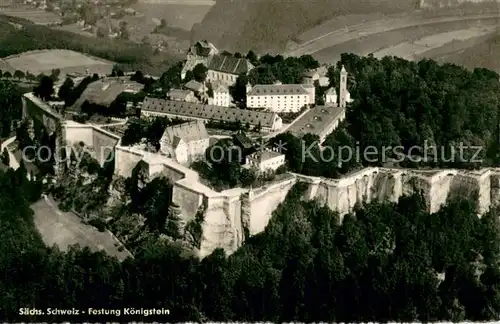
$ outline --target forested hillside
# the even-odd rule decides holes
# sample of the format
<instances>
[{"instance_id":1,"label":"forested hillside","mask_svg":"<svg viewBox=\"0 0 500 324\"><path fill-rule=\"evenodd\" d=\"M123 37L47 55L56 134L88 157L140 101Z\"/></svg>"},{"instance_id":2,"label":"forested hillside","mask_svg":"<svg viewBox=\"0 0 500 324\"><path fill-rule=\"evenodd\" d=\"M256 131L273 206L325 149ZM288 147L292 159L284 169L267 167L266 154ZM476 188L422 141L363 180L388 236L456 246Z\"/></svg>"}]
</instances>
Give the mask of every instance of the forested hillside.
<instances>
[{"instance_id":1,"label":"forested hillside","mask_svg":"<svg viewBox=\"0 0 500 324\"><path fill-rule=\"evenodd\" d=\"M346 217L342 225L338 226L338 215L311 202L301 202L302 185L296 186L275 213L265 232L254 237L232 256L226 257L221 249L201 261L182 256L177 248L160 243L152 243L132 258L121 263L103 254L75 248L65 253L44 246L35 228L28 203L40 196L40 184L25 181L25 168L0 174L0 228L3 242L0 249L0 280L2 319L8 321L117 321L116 316L19 316L19 309L25 306L45 311L47 307L64 309L120 309L124 307L165 308L170 310L170 316L127 317L122 315L119 320L175 322L208 320L227 321L384 321L489 320L498 319L500 312L499 232L500 226L498 209L478 219L472 201L453 201L435 215L426 214L422 200L417 196L404 198L397 204L371 204Z\"/></svg>"},{"instance_id":2,"label":"forested hillside","mask_svg":"<svg viewBox=\"0 0 500 324\"><path fill-rule=\"evenodd\" d=\"M264 0L240 1L230 0L218 0L205 17L200 25L194 26L193 40L199 40L206 39L214 43L217 47L232 51L246 52L251 49L260 52L277 52L285 46L288 40L299 33L308 29L328 19L341 15L381 12L385 13L398 12L408 12L415 9L418 1L412 0L397 1L393 0L364 0L360 1L342 0L288 1Z\"/></svg>"}]
</instances>

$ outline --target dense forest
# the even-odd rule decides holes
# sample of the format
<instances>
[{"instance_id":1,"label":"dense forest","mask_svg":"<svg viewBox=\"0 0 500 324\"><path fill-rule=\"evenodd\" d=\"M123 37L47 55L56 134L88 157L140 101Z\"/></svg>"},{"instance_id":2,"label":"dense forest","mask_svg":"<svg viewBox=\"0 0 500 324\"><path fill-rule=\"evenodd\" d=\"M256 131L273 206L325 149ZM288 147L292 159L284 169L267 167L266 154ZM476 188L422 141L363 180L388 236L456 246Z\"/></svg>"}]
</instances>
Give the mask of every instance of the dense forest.
<instances>
[{"instance_id":1,"label":"dense forest","mask_svg":"<svg viewBox=\"0 0 500 324\"><path fill-rule=\"evenodd\" d=\"M377 153L366 158L362 153L350 159L338 154L331 160L321 161L318 145L313 145L308 156L303 158L301 141L288 133L278 135L273 142L283 141L287 143L286 155L291 169L305 174L335 177L361 167L392 165L404 167L437 168L460 168L473 169L498 164L500 91L499 75L492 71L478 68L472 71L452 64L440 65L431 60L412 62L395 57L386 57L380 60L370 56L360 57L353 54L343 54L340 62L328 72L332 86L338 87L339 71L343 64L348 72L348 87L354 102L347 107L345 122L327 137L323 145L338 153L341 147L348 147L353 152L366 152L370 150ZM307 136L307 149L314 143L314 136Z\"/></svg>"},{"instance_id":2,"label":"dense forest","mask_svg":"<svg viewBox=\"0 0 500 324\"><path fill-rule=\"evenodd\" d=\"M29 203L40 196L40 184L26 181L22 169L0 174L0 223L4 242L0 251L0 274L5 280L0 281L2 318L9 321L66 320L76 321L76 317L19 316L19 307L38 308L116 309L126 307L165 308L170 310L170 315L128 318L122 315L119 320L202 321L206 320L291 321L380 321L486 320L498 319L500 313L499 231L500 227L498 210L493 210L480 219L476 216L474 203L466 200L454 201L438 213L431 215L425 212L424 204L418 195L404 198L397 204L373 204L361 206L340 225L338 215L312 202L304 202L299 199L305 188L300 184L293 188L286 200L276 211L265 232L253 237L233 255L228 257L220 249L201 261L181 254L179 247L165 245L162 241L151 242L130 259L120 262L103 254L76 247L64 253L44 246L34 226ZM116 317L91 316L90 321L115 321Z\"/></svg>"}]
</instances>

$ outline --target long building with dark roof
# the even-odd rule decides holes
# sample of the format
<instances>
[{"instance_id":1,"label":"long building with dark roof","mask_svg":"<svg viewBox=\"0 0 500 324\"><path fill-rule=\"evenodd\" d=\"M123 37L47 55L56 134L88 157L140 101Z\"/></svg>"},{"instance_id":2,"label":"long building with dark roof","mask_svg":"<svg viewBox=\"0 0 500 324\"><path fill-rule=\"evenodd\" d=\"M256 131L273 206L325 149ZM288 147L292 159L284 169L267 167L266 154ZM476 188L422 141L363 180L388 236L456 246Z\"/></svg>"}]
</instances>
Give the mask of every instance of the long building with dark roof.
<instances>
[{"instance_id":1,"label":"long building with dark roof","mask_svg":"<svg viewBox=\"0 0 500 324\"><path fill-rule=\"evenodd\" d=\"M142 105L141 114L147 116L166 116L170 118L181 118L189 120L216 121L233 122L240 121L243 125L248 124L252 126L260 125L263 131L271 132L278 130L282 127L282 121L277 113L258 111L201 104L146 97Z\"/></svg>"}]
</instances>

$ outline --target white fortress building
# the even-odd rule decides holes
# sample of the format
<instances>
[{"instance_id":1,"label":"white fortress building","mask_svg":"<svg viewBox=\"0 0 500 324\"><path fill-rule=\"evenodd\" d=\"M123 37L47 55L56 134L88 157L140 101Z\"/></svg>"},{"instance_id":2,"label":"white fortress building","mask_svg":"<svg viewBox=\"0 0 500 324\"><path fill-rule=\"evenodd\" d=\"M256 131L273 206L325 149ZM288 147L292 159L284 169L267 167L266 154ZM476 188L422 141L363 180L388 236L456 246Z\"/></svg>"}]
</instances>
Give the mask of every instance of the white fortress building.
<instances>
[{"instance_id":1,"label":"white fortress building","mask_svg":"<svg viewBox=\"0 0 500 324\"><path fill-rule=\"evenodd\" d=\"M232 96L231 96L228 88L222 84L221 84L217 82L213 85L213 98L210 98L208 102L211 106L212 105L223 107L230 107L232 102Z\"/></svg>"},{"instance_id":2,"label":"white fortress building","mask_svg":"<svg viewBox=\"0 0 500 324\"><path fill-rule=\"evenodd\" d=\"M286 163L285 155L279 152L277 148L269 149L263 151L259 151L252 154L246 157L246 162L243 168L254 168L261 172L272 171L276 171L278 168Z\"/></svg>"},{"instance_id":3,"label":"white fortress building","mask_svg":"<svg viewBox=\"0 0 500 324\"><path fill-rule=\"evenodd\" d=\"M192 121L181 124L167 127L160 141L160 149L162 153L173 159L180 164L185 165L190 163L204 156L206 150L209 146L209 142L210 138L203 122L201 121Z\"/></svg>"},{"instance_id":4,"label":"white fortress building","mask_svg":"<svg viewBox=\"0 0 500 324\"><path fill-rule=\"evenodd\" d=\"M284 84L278 83L273 85L256 85L247 92L247 107L252 108L265 108L270 111L275 112L297 112L305 106L309 106L315 104L315 87L311 84Z\"/></svg>"}]
</instances>

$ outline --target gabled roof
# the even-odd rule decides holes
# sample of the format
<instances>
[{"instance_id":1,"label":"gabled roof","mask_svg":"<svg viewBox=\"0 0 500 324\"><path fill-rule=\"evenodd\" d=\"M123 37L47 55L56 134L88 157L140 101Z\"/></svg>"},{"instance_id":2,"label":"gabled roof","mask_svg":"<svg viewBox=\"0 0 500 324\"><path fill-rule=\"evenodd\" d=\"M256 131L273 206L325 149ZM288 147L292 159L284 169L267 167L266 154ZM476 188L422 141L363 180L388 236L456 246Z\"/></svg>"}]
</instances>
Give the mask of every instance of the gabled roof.
<instances>
[{"instance_id":1,"label":"gabled roof","mask_svg":"<svg viewBox=\"0 0 500 324\"><path fill-rule=\"evenodd\" d=\"M283 84L279 85L255 85L252 89L246 96L261 96L282 95L305 95L309 94L303 85L299 84Z\"/></svg>"},{"instance_id":2,"label":"gabled roof","mask_svg":"<svg viewBox=\"0 0 500 324\"><path fill-rule=\"evenodd\" d=\"M143 103L142 110L168 114L179 116L211 120L231 122L239 121L243 124L248 123L252 125L257 125L260 123L262 127L267 127L272 128L274 124L279 118L278 114L273 112L266 112L243 109L200 104L201 103L193 103L146 97Z\"/></svg>"},{"instance_id":3,"label":"gabled roof","mask_svg":"<svg viewBox=\"0 0 500 324\"><path fill-rule=\"evenodd\" d=\"M201 121L193 121L177 125L167 127L161 139L162 143L169 145L173 147L177 147L182 140L186 143L210 138L203 122Z\"/></svg>"},{"instance_id":4,"label":"gabled roof","mask_svg":"<svg viewBox=\"0 0 500 324\"><path fill-rule=\"evenodd\" d=\"M259 151L252 154L252 158L256 159L261 163L263 162L279 156L282 156L283 154L279 152L271 151Z\"/></svg>"},{"instance_id":5,"label":"gabled roof","mask_svg":"<svg viewBox=\"0 0 500 324\"><path fill-rule=\"evenodd\" d=\"M187 96L191 94L193 92L189 90L175 89L171 89L168 93L167 95L170 99L175 100L185 100Z\"/></svg>"},{"instance_id":6,"label":"gabled roof","mask_svg":"<svg viewBox=\"0 0 500 324\"><path fill-rule=\"evenodd\" d=\"M325 93L325 95L336 95L336 89L333 87L329 88Z\"/></svg>"},{"instance_id":7,"label":"gabled roof","mask_svg":"<svg viewBox=\"0 0 500 324\"><path fill-rule=\"evenodd\" d=\"M229 93L229 89L221 84L216 84L214 88L213 86L213 92L225 93Z\"/></svg>"},{"instance_id":8,"label":"gabled roof","mask_svg":"<svg viewBox=\"0 0 500 324\"><path fill-rule=\"evenodd\" d=\"M209 63L208 69L221 72L238 75L242 73L248 73L254 67L247 59L243 58L237 58L230 56L220 55L216 55L212 57Z\"/></svg>"},{"instance_id":9,"label":"gabled roof","mask_svg":"<svg viewBox=\"0 0 500 324\"><path fill-rule=\"evenodd\" d=\"M233 135L233 141L239 146L240 146L245 149L249 149L253 147L254 145L252 141L246 136L246 134L240 131L240 132L237 133Z\"/></svg>"},{"instance_id":10,"label":"gabled roof","mask_svg":"<svg viewBox=\"0 0 500 324\"><path fill-rule=\"evenodd\" d=\"M192 90L196 92L202 92L204 87L201 83L194 80L192 80L188 82L183 86L186 88Z\"/></svg>"}]
</instances>

